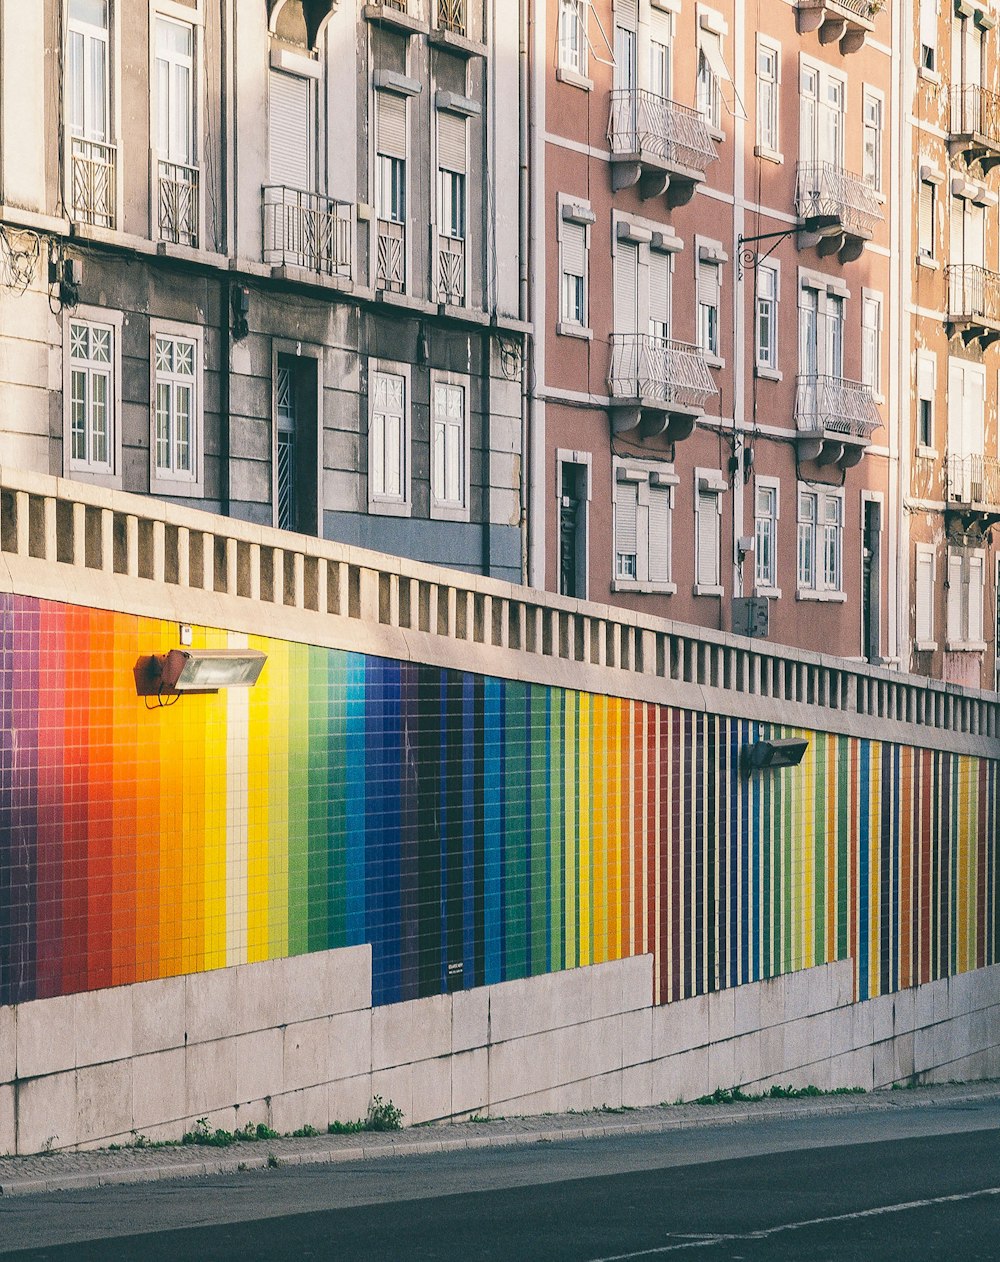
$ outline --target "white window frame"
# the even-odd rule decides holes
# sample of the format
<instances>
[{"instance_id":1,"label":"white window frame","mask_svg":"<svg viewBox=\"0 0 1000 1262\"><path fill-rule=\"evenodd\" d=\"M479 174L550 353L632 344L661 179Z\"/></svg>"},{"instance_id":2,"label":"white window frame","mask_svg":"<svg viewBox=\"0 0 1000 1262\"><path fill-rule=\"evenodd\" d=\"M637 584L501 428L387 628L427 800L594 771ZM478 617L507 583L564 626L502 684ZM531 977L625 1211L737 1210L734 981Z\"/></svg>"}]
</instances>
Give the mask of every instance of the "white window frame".
<instances>
[{"instance_id":1,"label":"white window frame","mask_svg":"<svg viewBox=\"0 0 1000 1262\"><path fill-rule=\"evenodd\" d=\"M410 516L412 511L411 484L411 422L412 414L411 365L385 360L369 359L368 366L368 508L371 513L389 516ZM376 489L373 473L373 453L377 448L375 440L378 417L376 410L376 378L382 376L401 379L403 387L403 405L400 417L399 455L400 465L400 495L393 495ZM383 431L381 446L385 452L385 436Z\"/></svg>"},{"instance_id":2,"label":"white window frame","mask_svg":"<svg viewBox=\"0 0 1000 1262\"><path fill-rule=\"evenodd\" d=\"M884 192L883 183L883 146L885 103L884 93L867 84L863 87L862 110L862 174L869 182L875 193L881 196ZM873 170L870 174L865 168L867 164L868 141L870 133L874 137L874 150ZM869 108L873 104L877 113L876 125L871 125L868 118Z\"/></svg>"},{"instance_id":3,"label":"white window frame","mask_svg":"<svg viewBox=\"0 0 1000 1262\"><path fill-rule=\"evenodd\" d=\"M781 592L777 579L778 563L778 536L780 516L780 479L771 477L756 477L754 483L754 590L756 595L771 598L780 598ZM762 575L761 570L762 551L761 546L761 537L765 530L770 534L770 573ZM772 513L760 514L758 507L757 495L760 490L772 494Z\"/></svg>"},{"instance_id":4,"label":"white window frame","mask_svg":"<svg viewBox=\"0 0 1000 1262\"><path fill-rule=\"evenodd\" d=\"M590 287L589 282L591 239L591 229L596 219L588 201L559 194L557 198L557 238L559 253L559 318L556 329L557 334L590 340L593 336L590 320ZM583 233L583 269L582 276L566 269L565 247L570 232ZM568 308L568 282L571 277L575 280L582 281L582 311L580 320Z\"/></svg>"},{"instance_id":5,"label":"white window frame","mask_svg":"<svg viewBox=\"0 0 1000 1262\"><path fill-rule=\"evenodd\" d=\"M916 257L919 265L937 268L936 240L938 227L938 210L937 185L943 182L944 175L926 163L919 165L919 172L916 234L917 244ZM925 239L921 231L922 216L921 211L921 203L925 198L929 200L930 218L929 239Z\"/></svg>"},{"instance_id":6,"label":"white window frame","mask_svg":"<svg viewBox=\"0 0 1000 1262\"><path fill-rule=\"evenodd\" d=\"M948 547L947 555L946 650L956 652L983 652L987 647L984 637L986 583L986 549L960 549ZM979 619L977 626L970 616L972 608L970 595L976 581L979 585ZM956 579L960 585L956 594L955 588Z\"/></svg>"},{"instance_id":7,"label":"white window frame","mask_svg":"<svg viewBox=\"0 0 1000 1262\"><path fill-rule=\"evenodd\" d=\"M829 163L837 169L844 170L848 105L848 78L842 71L835 70L827 64L800 53L799 64L799 161L805 163ZM825 143L826 129L825 114L831 112L828 96L831 84L835 84L839 91L840 108L836 113L838 117L836 153L827 153ZM811 134L807 135L804 123L803 101L810 95L803 90L806 75L814 75L816 79L815 109Z\"/></svg>"},{"instance_id":8,"label":"white window frame","mask_svg":"<svg viewBox=\"0 0 1000 1262\"><path fill-rule=\"evenodd\" d=\"M759 260L754 271L754 352L757 377L779 381L783 378L779 368L778 351L780 284L780 261L770 257L766 262ZM761 354L762 305L766 302L770 308L770 335L768 339L768 353L766 357ZM773 277L773 296L761 295L761 278L764 274Z\"/></svg>"},{"instance_id":9,"label":"white window frame","mask_svg":"<svg viewBox=\"0 0 1000 1262\"><path fill-rule=\"evenodd\" d=\"M722 546L722 500L729 486L720 469L695 468L694 473L694 575L693 596L724 596ZM714 514L713 528L716 538L716 582L707 581L714 576L702 574L700 563L702 524L704 514ZM709 508L708 499L714 500L714 506Z\"/></svg>"},{"instance_id":10,"label":"white window frame","mask_svg":"<svg viewBox=\"0 0 1000 1262\"><path fill-rule=\"evenodd\" d=\"M114 88L114 59L116 11L116 0L108 0L108 23L104 29L73 17L67 4L66 51L65 125L67 137L113 145L116 132L114 121L114 106L116 95ZM72 117L73 103L71 99L70 48L70 36L80 36L84 42L83 68L84 72L83 91L84 116L82 130L74 129ZM105 94L102 102L105 126L102 135L93 125L92 99L94 95L91 69L93 64L89 53L91 40L103 45L104 55Z\"/></svg>"},{"instance_id":11,"label":"white window frame","mask_svg":"<svg viewBox=\"0 0 1000 1262\"><path fill-rule=\"evenodd\" d=\"M186 497L204 497L204 331L201 326L151 319L149 348L150 394L149 462L150 492ZM157 463L157 386L158 378L156 358L157 340L160 338L191 343L194 350L194 367L192 377L193 402L190 419L192 456L190 473L161 469ZM167 381L173 381L173 377L168 375Z\"/></svg>"},{"instance_id":12,"label":"white window frame","mask_svg":"<svg viewBox=\"0 0 1000 1262\"><path fill-rule=\"evenodd\" d=\"M917 349L916 354L915 389L916 413L915 421L916 453L919 457L932 458L937 457L936 440L937 419L936 414L937 357L934 353L923 349ZM924 443L921 428L922 402L928 402L930 423L929 443ZM925 375L929 375L930 381L926 387L922 379ZM922 373L921 364L926 365L926 373Z\"/></svg>"},{"instance_id":13,"label":"white window frame","mask_svg":"<svg viewBox=\"0 0 1000 1262\"><path fill-rule=\"evenodd\" d=\"M471 477L471 378L467 375L434 370L430 377L430 404L429 409L430 431L430 515L433 520L470 521ZM438 459L441 437L436 409L437 394L440 387L460 388L463 393L463 410L462 431L456 448L463 467L459 471L459 494L457 499L451 499L442 494L438 472ZM447 442L444 451L444 481L448 480Z\"/></svg>"},{"instance_id":14,"label":"white window frame","mask_svg":"<svg viewBox=\"0 0 1000 1262\"><path fill-rule=\"evenodd\" d=\"M756 45L756 136L755 155L777 161L782 161L780 141L780 93L782 52L781 45L775 41L758 35ZM762 57L772 57L774 68L770 76L762 73L761 63ZM769 111L762 103L765 83L770 85L771 100Z\"/></svg>"},{"instance_id":15,"label":"white window frame","mask_svg":"<svg viewBox=\"0 0 1000 1262\"><path fill-rule=\"evenodd\" d=\"M844 576L844 542L845 494L842 488L821 487L800 482L797 487L796 574L797 600L845 601ZM834 532L832 537L835 545L835 582L830 581L826 557L829 540L827 534L830 529ZM827 507L835 502L839 505L837 521L827 522ZM812 503L812 519L803 517L803 502ZM804 549L808 553L811 574L807 576L803 566Z\"/></svg>"},{"instance_id":16,"label":"white window frame","mask_svg":"<svg viewBox=\"0 0 1000 1262\"><path fill-rule=\"evenodd\" d=\"M882 294L872 290L862 289L861 301L862 383L870 387L877 403L883 402L882 385L882 340L884 304Z\"/></svg>"},{"instance_id":17,"label":"white window frame","mask_svg":"<svg viewBox=\"0 0 1000 1262\"><path fill-rule=\"evenodd\" d=\"M939 647L935 637L936 553L935 545L918 543L915 546L914 586L914 650L920 652L934 651ZM925 573L928 561L930 566L929 579L930 587L926 595L926 606L929 622L926 636L920 636L921 573Z\"/></svg>"},{"instance_id":18,"label":"white window frame","mask_svg":"<svg viewBox=\"0 0 1000 1262\"><path fill-rule=\"evenodd\" d=\"M588 90L594 86L588 77L589 59L588 11L590 7L589 0L558 0L556 70L557 79Z\"/></svg>"},{"instance_id":19,"label":"white window frame","mask_svg":"<svg viewBox=\"0 0 1000 1262\"><path fill-rule=\"evenodd\" d=\"M199 165L199 69L201 62L201 24L197 10L190 9L186 18L178 17L175 9L168 7L160 0L151 11L150 19L153 36L150 42L151 128L152 147L157 158L164 161L195 167ZM176 56L167 60L168 74L176 65L183 65L188 69L190 98L187 102L190 112L187 122L190 132L190 143L188 157L180 157L172 147L174 88L170 83L167 107L168 118L167 123L168 139L165 149L160 142L160 103L158 63L161 59L158 49L158 26L161 22L171 26L188 28L191 36L191 60Z\"/></svg>"},{"instance_id":20,"label":"white window frame","mask_svg":"<svg viewBox=\"0 0 1000 1262\"><path fill-rule=\"evenodd\" d=\"M798 320L798 371L800 375L835 376L844 377L843 357L848 310L851 294L841 279L808 269L799 268L797 296ZM816 293L817 324L815 354L816 362L813 370L808 367L807 362L804 319L802 313L809 308L803 301L803 295L808 289ZM833 360L839 352L840 363L838 373L832 373ZM839 342L834 333L839 325Z\"/></svg>"},{"instance_id":21,"label":"white window frame","mask_svg":"<svg viewBox=\"0 0 1000 1262\"><path fill-rule=\"evenodd\" d=\"M671 595L676 592L673 550L675 488L679 481L672 464L616 459L613 467L614 480L611 571L612 575L611 588L612 592ZM626 486L634 489L637 497L636 554L636 573L634 577L619 574L618 564L619 522L619 489ZM669 521L668 556L669 578L650 577L650 533L652 526L650 509L653 496L663 496Z\"/></svg>"},{"instance_id":22,"label":"white window frame","mask_svg":"<svg viewBox=\"0 0 1000 1262\"><path fill-rule=\"evenodd\" d=\"M938 38L938 0L919 0L917 24L918 49L917 66L919 75L936 83L940 81L937 58Z\"/></svg>"},{"instance_id":23,"label":"white window frame","mask_svg":"<svg viewBox=\"0 0 1000 1262\"><path fill-rule=\"evenodd\" d=\"M80 305L71 312L63 311L63 471L65 477L113 488L120 488L122 484L122 335L124 319L123 313L107 309ZM85 324L109 329L113 337L110 370L108 434L108 462L97 464L89 460L83 462L72 458L72 376L73 370L71 324Z\"/></svg>"},{"instance_id":24,"label":"white window frame","mask_svg":"<svg viewBox=\"0 0 1000 1262\"><path fill-rule=\"evenodd\" d=\"M702 115L714 139L723 141L722 118L723 97L722 82L731 82L731 77L725 61L723 40L728 33L728 25L720 12L699 4L696 9L697 19L695 94L695 109Z\"/></svg>"}]
</instances>

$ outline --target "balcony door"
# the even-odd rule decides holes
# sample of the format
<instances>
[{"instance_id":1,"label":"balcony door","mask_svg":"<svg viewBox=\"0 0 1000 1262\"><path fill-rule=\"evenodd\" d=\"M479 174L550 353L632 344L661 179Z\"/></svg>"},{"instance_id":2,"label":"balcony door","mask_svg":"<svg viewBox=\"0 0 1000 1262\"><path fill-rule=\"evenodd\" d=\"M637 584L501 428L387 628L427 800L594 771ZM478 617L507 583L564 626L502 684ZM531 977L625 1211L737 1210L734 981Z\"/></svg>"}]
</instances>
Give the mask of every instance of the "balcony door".
<instances>
[{"instance_id":1,"label":"balcony door","mask_svg":"<svg viewBox=\"0 0 1000 1262\"><path fill-rule=\"evenodd\" d=\"M315 127L313 82L309 79L281 71L271 70L269 80L269 178L271 184L301 191L313 191L315 174Z\"/></svg>"},{"instance_id":2,"label":"balcony door","mask_svg":"<svg viewBox=\"0 0 1000 1262\"><path fill-rule=\"evenodd\" d=\"M876 501L865 501L864 508L862 559L862 621L863 653L868 663L878 663L881 659L880 630L881 604L881 504Z\"/></svg>"},{"instance_id":3,"label":"balcony door","mask_svg":"<svg viewBox=\"0 0 1000 1262\"><path fill-rule=\"evenodd\" d=\"M316 535L320 533L318 501L317 363L313 357L280 354L276 355L274 390L275 430L274 524L281 529Z\"/></svg>"},{"instance_id":4,"label":"balcony door","mask_svg":"<svg viewBox=\"0 0 1000 1262\"><path fill-rule=\"evenodd\" d=\"M800 81L800 162L804 164L827 163L839 170L843 167L845 89L843 80L821 72L814 67L804 66Z\"/></svg>"},{"instance_id":5,"label":"balcony door","mask_svg":"<svg viewBox=\"0 0 1000 1262\"><path fill-rule=\"evenodd\" d=\"M639 315L639 247L637 243L620 240L616 242L614 265L614 330L616 335L618 363L613 366L613 374L616 378L636 383L636 393L640 393L638 385L640 360Z\"/></svg>"},{"instance_id":6,"label":"balcony door","mask_svg":"<svg viewBox=\"0 0 1000 1262\"><path fill-rule=\"evenodd\" d=\"M67 42L67 102L69 130L73 138L105 144L109 140L110 92L109 65L109 0L70 0Z\"/></svg>"}]
</instances>

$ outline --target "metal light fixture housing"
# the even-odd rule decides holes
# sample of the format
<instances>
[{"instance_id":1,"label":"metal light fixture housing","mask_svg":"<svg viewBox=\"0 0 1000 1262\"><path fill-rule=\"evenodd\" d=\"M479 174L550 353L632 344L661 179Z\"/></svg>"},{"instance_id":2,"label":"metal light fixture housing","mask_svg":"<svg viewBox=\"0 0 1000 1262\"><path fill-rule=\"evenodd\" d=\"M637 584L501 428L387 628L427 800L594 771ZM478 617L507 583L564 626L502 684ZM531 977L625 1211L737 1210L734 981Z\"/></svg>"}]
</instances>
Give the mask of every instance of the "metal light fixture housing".
<instances>
[{"instance_id":1,"label":"metal light fixture housing","mask_svg":"<svg viewBox=\"0 0 1000 1262\"><path fill-rule=\"evenodd\" d=\"M163 655L140 658L134 668L137 696L149 697L213 694L224 688L254 687L268 657L260 650L201 650L178 648Z\"/></svg>"},{"instance_id":2,"label":"metal light fixture housing","mask_svg":"<svg viewBox=\"0 0 1000 1262\"><path fill-rule=\"evenodd\" d=\"M799 766L809 745L809 740L805 738L782 738L762 740L743 748L741 759L743 774L748 777L755 771L774 770L787 767Z\"/></svg>"}]
</instances>

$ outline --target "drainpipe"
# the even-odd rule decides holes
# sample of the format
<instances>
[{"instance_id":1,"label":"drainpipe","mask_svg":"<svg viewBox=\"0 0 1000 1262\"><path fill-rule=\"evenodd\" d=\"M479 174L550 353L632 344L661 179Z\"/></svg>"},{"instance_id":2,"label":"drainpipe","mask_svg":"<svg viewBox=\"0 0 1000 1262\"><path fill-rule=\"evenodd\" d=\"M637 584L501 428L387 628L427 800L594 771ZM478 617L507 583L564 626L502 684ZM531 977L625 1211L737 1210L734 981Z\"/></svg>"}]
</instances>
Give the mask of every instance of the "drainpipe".
<instances>
[{"instance_id":1,"label":"drainpipe","mask_svg":"<svg viewBox=\"0 0 1000 1262\"><path fill-rule=\"evenodd\" d=\"M529 83L528 22L529 0L519 0L519 265L519 318L526 322L530 319L528 258L529 246L528 218L530 211L528 154L529 136L528 119ZM532 353L531 335L524 337L521 367L521 428L519 486L520 510L521 583L529 582L528 512L529 508L527 481L530 401L529 396L529 357Z\"/></svg>"},{"instance_id":2,"label":"drainpipe","mask_svg":"<svg viewBox=\"0 0 1000 1262\"><path fill-rule=\"evenodd\" d=\"M529 396L528 445L525 450L528 487L528 535L527 582L533 587L544 588L546 548L545 529L545 404L536 396L545 379L545 192L544 188L545 76L547 69L545 50L545 12L543 4L535 4L532 29L528 35L531 60L529 76L529 100L530 224L529 246L530 264L530 314L533 331L526 368Z\"/></svg>"}]
</instances>

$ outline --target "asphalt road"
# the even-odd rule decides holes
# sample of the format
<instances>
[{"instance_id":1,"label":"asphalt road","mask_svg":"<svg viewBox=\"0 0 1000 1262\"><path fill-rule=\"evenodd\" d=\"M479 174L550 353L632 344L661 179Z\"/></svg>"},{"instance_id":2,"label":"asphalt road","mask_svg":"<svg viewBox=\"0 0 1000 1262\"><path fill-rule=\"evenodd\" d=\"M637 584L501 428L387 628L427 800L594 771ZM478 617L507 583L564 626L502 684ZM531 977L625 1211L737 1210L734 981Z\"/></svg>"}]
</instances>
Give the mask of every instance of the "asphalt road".
<instances>
[{"instance_id":1,"label":"asphalt road","mask_svg":"<svg viewBox=\"0 0 1000 1262\"><path fill-rule=\"evenodd\" d=\"M200 1258L205 1259L442 1259L562 1262L623 1262L627 1259L784 1260L890 1262L895 1259L1000 1259L1000 1101L979 1103L625 1137L371 1161L352 1165L272 1170L192 1181L11 1198L0 1202L0 1253L12 1258L75 1260Z\"/></svg>"}]
</instances>

